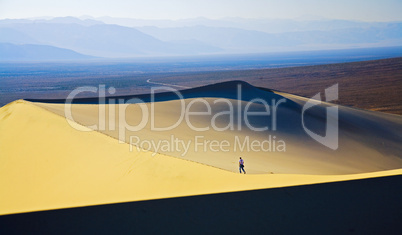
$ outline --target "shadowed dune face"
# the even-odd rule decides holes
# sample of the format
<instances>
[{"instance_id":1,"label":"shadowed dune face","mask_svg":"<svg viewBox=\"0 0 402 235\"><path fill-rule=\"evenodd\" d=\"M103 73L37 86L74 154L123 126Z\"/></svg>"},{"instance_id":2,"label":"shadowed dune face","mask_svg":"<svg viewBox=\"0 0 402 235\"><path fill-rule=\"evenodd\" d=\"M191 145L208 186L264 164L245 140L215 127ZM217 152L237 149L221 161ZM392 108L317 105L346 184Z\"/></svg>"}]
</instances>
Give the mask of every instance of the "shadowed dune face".
<instances>
[{"instance_id":1,"label":"shadowed dune face","mask_svg":"<svg viewBox=\"0 0 402 235\"><path fill-rule=\"evenodd\" d=\"M80 124L86 126L126 143L132 144L131 151L138 152L144 149L212 166L237 173L237 162L240 155L245 159L247 173L334 174L350 174L402 168L402 151L400 143L402 139L402 120L400 116L365 111L339 106L339 141L337 150L330 149L311 138L306 132L306 128L324 137L326 129L326 110L332 106L324 102L303 113L303 107L306 103L307 99L289 94L258 89L244 82L228 82L209 86L181 91L182 99L172 92L156 94L152 103L150 95L123 97L113 97L105 99L106 105L83 104L100 102L96 99L75 99L71 109L72 120ZM39 106L62 116L66 116L64 104L34 103ZM244 116L245 111L259 113L256 115ZM119 98L130 105L117 104ZM142 100L129 100L135 98Z\"/></svg>"},{"instance_id":2,"label":"shadowed dune face","mask_svg":"<svg viewBox=\"0 0 402 235\"><path fill-rule=\"evenodd\" d=\"M125 143L119 144L116 139L80 126L79 130L72 128L63 117L47 111L28 102L22 101L17 101L0 108L0 215L25 212L121 202L135 201L217 193L281 187L368 178L401 174L401 170L349 175L297 175L275 174L252 174L242 175L202 164L147 151L135 152L129 152L129 145Z\"/></svg>"},{"instance_id":3,"label":"shadowed dune face","mask_svg":"<svg viewBox=\"0 0 402 235\"><path fill-rule=\"evenodd\" d=\"M172 98L172 94L163 93L157 97L158 102L133 102L126 104L113 104L109 98L106 105L86 104L73 104L70 115L75 122L68 119L64 104L50 103L34 103L20 100L0 108L0 215L33 211L123 202L272 188L389 176L401 174L400 134L401 116L381 114L343 107L339 107L339 149L333 150L318 143L307 134L301 122L305 99L297 96L260 90L248 85L242 91L243 97L236 100L237 84L230 83L184 91L183 99ZM304 119L306 126L318 133L326 121L325 108L330 104L324 103L305 112ZM259 112L267 111L267 106L262 103L272 104L272 99L277 103L284 98L275 112L269 104L270 115L252 115L247 120L240 110ZM247 175L237 173L240 154L245 161ZM167 148L180 145L180 141L189 143L186 151L182 148ZM155 127L168 127L177 123L173 129L155 130ZM167 149L152 145L159 142L166 143ZM144 116L145 110L152 110L153 105L154 115ZM201 135L201 142L206 144L197 145L194 139ZM277 148L280 139L285 143L286 148ZM252 143L239 149L246 138ZM257 131L253 128L265 128L267 130ZM177 122L182 113L185 118ZM274 136L276 141L275 151L273 145ZM262 148L258 143L267 143ZM134 97L126 97L125 102ZM241 143L236 145L236 137ZM141 128L134 128L142 123ZM171 140L172 136L179 141Z\"/></svg>"},{"instance_id":4,"label":"shadowed dune face","mask_svg":"<svg viewBox=\"0 0 402 235\"><path fill-rule=\"evenodd\" d=\"M402 182L402 175L341 182L291 187L228 193L175 198L74 208L0 216L0 232L5 234L14 233L23 234L35 232L50 234L101 233L137 233L142 232L156 234L175 233L208 234L212 231L227 234L239 234L239 226L233 226L234 221L241 221L245 226L246 233L259 234L273 233L278 234L346 234L350 233L365 234L399 234L402 226L398 218L402 218L402 205L400 198L402 187L396 187ZM171 221L180 221L179 224Z\"/></svg>"}]
</instances>

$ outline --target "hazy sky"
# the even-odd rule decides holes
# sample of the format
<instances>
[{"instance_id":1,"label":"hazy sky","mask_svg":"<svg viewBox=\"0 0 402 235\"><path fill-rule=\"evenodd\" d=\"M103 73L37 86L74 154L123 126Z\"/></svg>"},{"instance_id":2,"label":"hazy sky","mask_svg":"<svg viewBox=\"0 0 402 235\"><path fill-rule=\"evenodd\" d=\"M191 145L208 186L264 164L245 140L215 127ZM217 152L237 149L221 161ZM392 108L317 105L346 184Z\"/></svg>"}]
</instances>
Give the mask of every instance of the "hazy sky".
<instances>
[{"instance_id":1,"label":"hazy sky","mask_svg":"<svg viewBox=\"0 0 402 235\"><path fill-rule=\"evenodd\" d=\"M281 0L279 1L267 0L151 0L35 0L0 0L0 18L23 18L45 16L75 16L90 15L95 17L102 16L124 17L148 19L178 19L200 17L214 18L233 17L258 18L296 18L306 16L312 16L341 19L348 19L366 21L385 21L402 20L402 0Z\"/></svg>"}]
</instances>

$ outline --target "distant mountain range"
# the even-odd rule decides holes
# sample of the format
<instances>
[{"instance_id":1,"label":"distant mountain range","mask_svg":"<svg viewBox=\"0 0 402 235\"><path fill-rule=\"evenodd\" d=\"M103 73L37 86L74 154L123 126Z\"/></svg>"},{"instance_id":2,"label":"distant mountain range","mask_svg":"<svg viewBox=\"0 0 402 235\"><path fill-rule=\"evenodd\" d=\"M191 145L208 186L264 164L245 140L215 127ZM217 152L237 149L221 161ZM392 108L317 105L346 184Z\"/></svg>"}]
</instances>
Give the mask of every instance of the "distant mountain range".
<instances>
[{"instance_id":1,"label":"distant mountain range","mask_svg":"<svg viewBox=\"0 0 402 235\"><path fill-rule=\"evenodd\" d=\"M49 19L40 19L0 20L0 40L3 50L7 47L7 53L0 55L3 60L17 60L17 55L13 56L12 50L21 55L25 53L25 58L38 59L51 56L50 50L55 50L55 58L60 58L64 52L69 59L74 51L76 56L83 58L91 58L83 55L102 57L122 58L144 56L165 56L215 54L258 53L284 51L320 50L369 47L402 46L402 22L359 22L340 20L264 20L233 18L214 20L202 18L175 21L153 20L142 20L106 17L96 18L87 17L85 18L64 17ZM30 54L33 49L37 53ZM42 45L37 47L33 48L33 45ZM45 56L41 56L42 50Z\"/></svg>"},{"instance_id":2,"label":"distant mountain range","mask_svg":"<svg viewBox=\"0 0 402 235\"><path fill-rule=\"evenodd\" d=\"M235 18L211 19L200 17L191 19L173 20L147 20L127 18L103 17L94 18L92 17L83 17L80 19L95 21L110 24L115 24L128 27L143 27L152 26L160 28L178 28L185 27L202 26L222 28L230 28L259 31L273 34L291 32L314 31L327 31L351 28L359 28L382 27L396 22L365 22L345 20L315 18L299 19L255 19Z\"/></svg>"},{"instance_id":3,"label":"distant mountain range","mask_svg":"<svg viewBox=\"0 0 402 235\"><path fill-rule=\"evenodd\" d=\"M40 61L56 61L79 60L92 59L95 57L85 55L75 52L71 50L59 48L51 46L43 45L30 45L32 44L17 45L9 43L0 43L0 61L33 61L31 60Z\"/></svg>"},{"instance_id":4,"label":"distant mountain range","mask_svg":"<svg viewBox=\"0 0 402 235\"><path fill-rule=\"evenodd\" d=\"M7 37L0 36L0 42L15 43L13 42L48 45L73 50L77 52L94 56L105 57L126 57L156 55L187 55L203 53L213 53L221 50L221 49L191 40L187 40L171 42L166 42L159 40L136 29L117 25L103 24L98 24L86 26L82 24L72 23L59 23L59 20L51 23L38 22L26 23L14 23L10 22L5 24L0 23L0 35L7 35Z\"/></svg>"},{"instance_id":5,"label":"distant mountain range","mask_svg":"<svg viewBox=\"0 0 402 235\"><path fill-rule=\"evenodd\" d=\"M310 31L290 32L273 34L259 31L231 28L200 26L173 28L143 27L138 29L147 34L164 41L187 40L198 40L209 45L221 48L228 52L247 53L270 52L302 50L315 50L336 49L377 46L397 46L402 45L402 23L390 23L385 25L366 28L353 28L337 29L326 31Z\"/></svg>"}]
</instances>

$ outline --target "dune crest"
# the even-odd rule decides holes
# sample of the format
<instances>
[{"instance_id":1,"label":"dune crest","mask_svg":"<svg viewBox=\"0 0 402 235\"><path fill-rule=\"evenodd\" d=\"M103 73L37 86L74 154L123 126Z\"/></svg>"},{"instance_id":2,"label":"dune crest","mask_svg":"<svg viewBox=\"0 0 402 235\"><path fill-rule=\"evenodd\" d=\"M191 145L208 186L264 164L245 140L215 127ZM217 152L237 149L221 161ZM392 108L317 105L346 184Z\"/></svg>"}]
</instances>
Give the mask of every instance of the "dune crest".
<instances>
[{"instance_id":1,"label":"dune crest","mask_svg":"<svg viewBox=\"0 0 402 235\"><path fill-rule=\"evenodd\" d=\"M29 102L20 100L0 108L0 214L5 214L102 204L130 201L238 191L338 181L402 174L401 170L352 175L332 176L292 175L240 175L212 167L159 154L152 156L152 152L144 151L140 153L129 152L128 144L120 144L114 139L95 131L89 132L78 131L70 127L63 117L47 111Z\"/></svg>"},{"instance_id":2,"label":"dune crest","mask_svg":"<svg viewBox=\"0 0 402 235\"><path fill-rule=\"evenodd\" d=\"M311 138L302 125L302 120L310 130L321 135L325 135L326 115L326 108L333 104L323 102L303 114L303 106L309 99L289 94L257 88L241 81L232 81L179 91L183 99L178 99L177 95L171 92L155 94L155 103L150 102L151 95L105 98L106 105L101 105L106 115L99 115L100 106L94 104L99 101L94 98L76 99L72 105L72 119L85 126L105 126L96 130L109 136L140 147L144 145L152 151L212 166L237 173L236 164L239 156L246 157L248 173L255 174L273 173L290 174L352 174L397 169L402 168L402 147L399 143L402 139L402 116L367 111L339 106L339 148L334 152ZM65 107L61 100L37 100L45 103L34 102L34 104L65 117ZM195 115L183 120L172 130L154 130L152 123L158 128L169 127L188 112L208 112L207 105L210 109L210 115ZM173 142L172 139L177 139L188 145L188 149L157 148L156 145L165 142ZM244 120L243 115L245 109L257 112L267 111L266 106L254 101L265 102L269 107L269 115L250 117L248 124ZM112 100L116 101L120 99L127 101L134 98L140 98L143 102L125 107L120 104L108 104ZM123 127L124 133L119 129L123 125L134 126L145 120L146 124L142 129L133 131ZM213 148L209 145L215 141L220 145L230 145L225 149ZM267 127L266 131L253 131L249 126L255 127ZM153 116L144 116L144 109L150 112L154 110ZM213 116L225 111L230 113L226 115L220 115L216 120ZM253 141L261 146L250 148ZM232 121L234 127L225 129ZM213 124L222 129L212 128ZM149 142L155 143L155 146L150 146ZM119 122L121 118L125 119L123 123ZM183 107L188 108L184 114ZM193 127L200 128L195 131Z\"/></svg>"}]
</instances>

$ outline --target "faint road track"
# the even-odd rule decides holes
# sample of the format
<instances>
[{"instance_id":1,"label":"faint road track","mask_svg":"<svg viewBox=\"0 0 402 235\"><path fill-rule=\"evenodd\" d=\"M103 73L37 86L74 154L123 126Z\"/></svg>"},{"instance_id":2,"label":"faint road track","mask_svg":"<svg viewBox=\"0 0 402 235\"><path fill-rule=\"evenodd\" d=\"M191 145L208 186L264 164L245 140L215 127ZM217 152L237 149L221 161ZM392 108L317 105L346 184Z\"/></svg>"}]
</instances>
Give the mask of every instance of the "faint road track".
<instances>
[{"instance_id":1,"label":"faint road track","mask_svg":"<svg viewBox=\"0 0 402 235\"><path fill-rule=\"evenodd\" d=\"M183 86L170 84L163 83L153 82L149 81L152 79L149 79L145 82L152 84L167 86L172 87L184 88L185 89L192 88L190 87Z\"/></svg>"}]
</instances>

